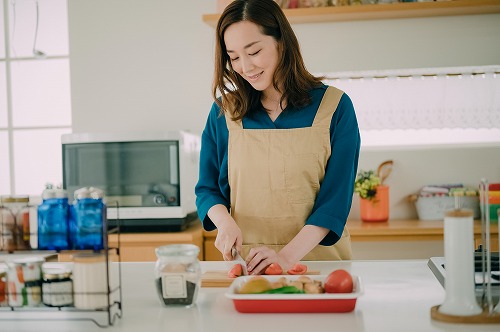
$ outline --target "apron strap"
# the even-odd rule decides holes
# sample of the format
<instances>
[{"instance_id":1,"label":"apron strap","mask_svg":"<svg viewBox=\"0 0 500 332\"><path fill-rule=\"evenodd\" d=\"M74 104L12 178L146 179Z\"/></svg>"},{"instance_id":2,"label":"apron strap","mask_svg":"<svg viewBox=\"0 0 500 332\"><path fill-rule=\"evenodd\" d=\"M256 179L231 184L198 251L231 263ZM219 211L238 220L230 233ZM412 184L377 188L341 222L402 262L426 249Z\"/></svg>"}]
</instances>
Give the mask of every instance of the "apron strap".
<instances>
[{"instance_id":1,"label":"apron strap","mask_svg":"<svg viewBox=\"0 0 500 332\"><path fill-rule=\"evenodd\" d=\"M330 128L331 121L332 117L336 110L342 96L344 92L330 85L325 92L314 120L312 126L315 127L325 127ZM243 128L241 120L233 121L229 113L228 112L224 112L225 117L227 126L229 131L234 130L242 130Z\"/></svg>"},{"instance_id":2,"label":"apron strap","mask_svg":"<svg viewBox=\"0 0 500 332\"><path fill-rule=\"evenodd\" d=\"M312 127L325 127L330 128L332 118L337 108L341 98L344 92L330 85L325 92L314 120Z\"/></svg>"}]
</instances>

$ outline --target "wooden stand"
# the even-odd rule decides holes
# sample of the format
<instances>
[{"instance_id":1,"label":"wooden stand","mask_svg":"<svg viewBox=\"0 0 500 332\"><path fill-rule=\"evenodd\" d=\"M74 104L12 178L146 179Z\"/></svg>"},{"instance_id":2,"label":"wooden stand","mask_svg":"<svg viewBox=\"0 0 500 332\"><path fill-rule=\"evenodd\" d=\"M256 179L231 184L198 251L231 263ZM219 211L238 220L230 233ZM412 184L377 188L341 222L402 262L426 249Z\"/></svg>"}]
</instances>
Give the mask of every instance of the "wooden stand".
<instances>
[{"instance_id":1,"label":"wooden stand","mask_svg":"<svg viewBox=\"0 0 500 332\"><path fill-rule=\"evenodd\" d=\"M500 324L500 313L495 313L495 312L491 315L488 314L488 309L483 307L483 313L478 315L468 316L460 316L450 315L439 312L439 305L438 305L431 308L431 317L432 319L448 323L467 324Z\"/></svg>"}]
</instances>

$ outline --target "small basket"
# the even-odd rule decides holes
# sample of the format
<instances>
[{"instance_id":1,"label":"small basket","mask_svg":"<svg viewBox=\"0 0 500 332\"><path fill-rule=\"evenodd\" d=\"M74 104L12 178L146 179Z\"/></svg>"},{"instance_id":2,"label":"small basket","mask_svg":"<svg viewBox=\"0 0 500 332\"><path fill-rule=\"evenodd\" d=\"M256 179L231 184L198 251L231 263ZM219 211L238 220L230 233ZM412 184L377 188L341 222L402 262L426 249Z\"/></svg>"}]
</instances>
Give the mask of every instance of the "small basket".
<instances>
[{"instance_id":1,"label":"small basket","mask_svg":"<svg viewBox=\"0 0 500 332\"><path fill-rule=\"evenodd\" d=\"M417 212L419 220L444 220L444 214L446 210L455 209L455 197L449 196L435 196L425 197L413 195L409 198L414 202ZM460 197L461 203L461 208L467 208L472 210L474 219L480 218L479 196L464 196Z\"/></svg>"}]
</instances>

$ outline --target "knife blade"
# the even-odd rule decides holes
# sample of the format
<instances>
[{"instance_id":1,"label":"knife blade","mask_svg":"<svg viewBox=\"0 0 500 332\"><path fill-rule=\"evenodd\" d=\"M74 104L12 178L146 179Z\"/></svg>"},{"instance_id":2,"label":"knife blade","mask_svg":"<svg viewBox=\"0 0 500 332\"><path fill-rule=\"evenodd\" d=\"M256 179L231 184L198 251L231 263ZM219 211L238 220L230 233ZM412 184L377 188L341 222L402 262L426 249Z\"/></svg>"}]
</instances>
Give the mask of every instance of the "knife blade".
<instances>
[{"instance_id":1,"label":"knife blade","mask_svg":"<svg viewBox=\"0 0 500 332\"><path fill-rule=\"evenodd\" d=\"M242 267L242 275L246 276L248 273L247 266L245 261L241 256L235 247L233 247L232 250L233 261L239 263Z\"/></svg>"}]
</instances>

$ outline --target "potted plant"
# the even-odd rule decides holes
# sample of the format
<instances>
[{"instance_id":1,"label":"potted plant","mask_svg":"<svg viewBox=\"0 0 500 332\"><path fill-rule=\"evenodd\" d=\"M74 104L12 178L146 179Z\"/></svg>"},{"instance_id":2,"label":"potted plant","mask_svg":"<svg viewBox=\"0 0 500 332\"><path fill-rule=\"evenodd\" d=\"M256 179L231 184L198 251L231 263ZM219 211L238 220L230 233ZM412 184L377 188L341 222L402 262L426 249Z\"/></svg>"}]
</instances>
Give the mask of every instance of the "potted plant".
<instances>
[{"instance_id":1,"label":"potted plant","mask_svg":"<svg viewBox=\"0 0 500 332\"><path fill-rule=\"evenodd\" d=\"M360 196L360 216L362 221L369 222L386 222L389 218L389 187L382 184L392 170L392 166L393 162L391 160L384 162L378 167L377 172L372 170L366 171L361 170L357 175L354 186L354 192Z\"/></svg>"}]
</instances>

